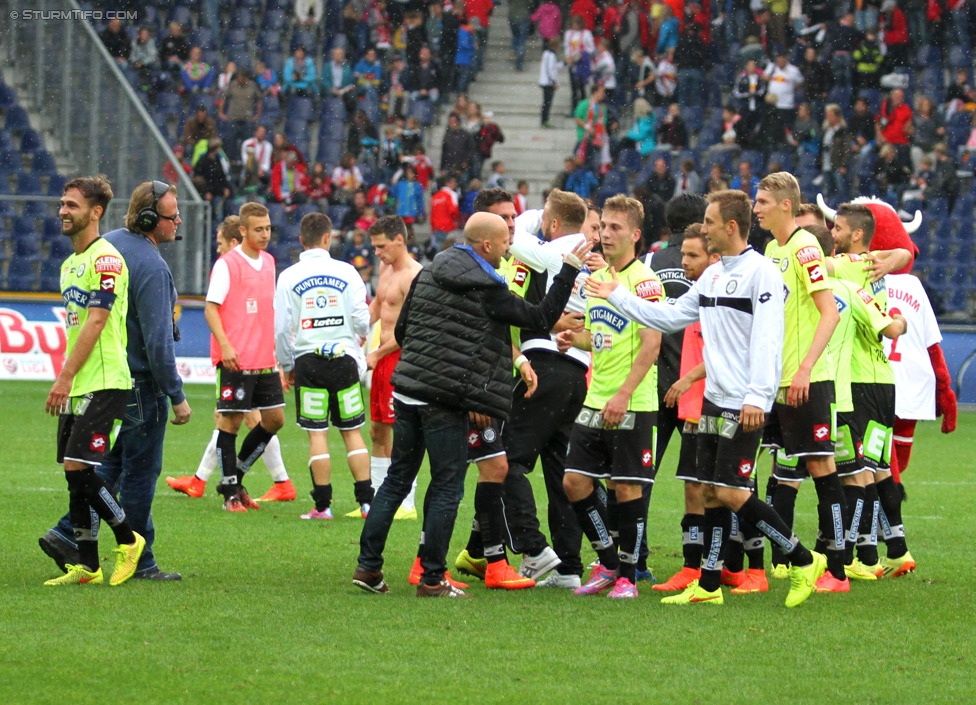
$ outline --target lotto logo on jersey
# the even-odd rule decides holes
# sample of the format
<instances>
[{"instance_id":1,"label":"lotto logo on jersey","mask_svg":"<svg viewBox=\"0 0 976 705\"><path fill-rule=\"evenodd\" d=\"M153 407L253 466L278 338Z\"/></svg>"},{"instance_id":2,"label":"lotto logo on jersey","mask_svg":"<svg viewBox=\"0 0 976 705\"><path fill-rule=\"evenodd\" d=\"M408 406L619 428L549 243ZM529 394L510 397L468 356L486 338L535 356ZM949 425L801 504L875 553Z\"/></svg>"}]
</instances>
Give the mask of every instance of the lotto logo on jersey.
<instances>
[{"instance_id":1,"label":"lotto logo on jersey","mask_svg":"<svg viewBox=\"0 0 976 705\"><path fill-rule=\"evenodd\" d=\"M225 401L230 401L233 397L234 392L233 387L229 386L223 386L220 391L220 398Z\"/></svg>"},{"instance_id":2,"label":"lotto logo on jersey","mask_svg":"<svg viewBox=\"0 0 976 705\"><path fill-rule=\"evenodd\" d=\"M751 476L753 472L754 464L752 460L744 459L740 463L738 470L738 474L742 477L747 478Z\"/></svg>"},{"instance_id":3,"label":"lotto logo on jersey","mask_svg":"<svg viewBox=\"0 0 976 705\"><path fill-rule=\"evenodd\" d=\"M101 277L100 286L101 290L106 291L115 292L116 276L112 274L103 274Z\"/></svg>"},{"instance_id":4,"label":"lotto logo on jersey","mask_svg":"<svg viewBox=\"0 0 976 705\"><path fill-rule=\"evenodd\" d=\"M855 445L856 453L858 458L863 458L864 456L863 447L863 443L859 441Z\"/></svg>"},{"instance_id":5,"label":"lotto logo on jersey","mask_svg":"<svg viewBox=\"0 0 976 705\"><path fill-rule=\"evenodd\" d=\"M514 283L520 286L524 285L528 277L528 270L524 266L519 265L515 269L513 280Z\"/></svg>"},{"instance_id":6,"label":"lotto logo on jersey","mask_svg":"<svg viewBox=\"0 0 976 705\"><path fill-rule=\"evenodd\" d=\"M799 250L796 255L798 260L801 265L805 265L811 262L820 261L822 258L822 254L819 248L812 246L807 246Z\"/></svg>"},{"instance_id":7,"label":"lotto logo on jersey","mask_svg":"<svg viewBox=\"0 0 976 705\"><path fill-rule=\"evenodd\" d=\"M122 273L124 263L122 258L118 256L108 255L103 255L96 259L94 266L96 272L102 273L109 272L117 274Z\"/></svg>"},{"instance_id":8,"label":"lotto logo on jersey","mask_svg":"<svg viewBox=\"0 0 976 705\"><path fill-rule=\"evenodd\" d=\"M108 437L104 434L96 434L98 433L92 435L89 447L92 452L97 452L102 453L107 449L108 443Z\"/></svg>"},{"instance_id":9,"label":"lotto logo on jersey","mask_svg":"<svg viewBox=\"0 0 976 705\"><path fill-rule=\"evenodd\" d=\"M807 268L807 270L811 283L817 283L823 281L824 277L823 270L821 265L817 264L818 265L812 265Z\"/></svg>"},{"instance_id":10,"label":"lotto logo on jersey","mask_svg":"<svg viewBox=\"0 0 976 705\"><path fill-rule=\"evenodd\" d=\"M467 444L469 448L478 448L481 444L481 439L480 434L476 431L470 431L468 435Z\"/></svg>"},{"instance_id":11,"label":"lotto logo on jersey","mask_svg":"<svg viewBox=\"0 0 976 705\"><path fill-rule=\"evenodd\" d=\"M663 298L663 287L659 281L653 279L649 279L640 282L636 285L635 292L638 297L647 300L657 300Z\"/></svg>"},{"instance_id":12,"label":"lotto logo on jersey","mask_svg":"<svg viewBox=\"0 0 976 705\"><path fill-rule=\"evenodd\" d=\"M654 458L653 454L650 449L646 449L642 451L641 462L643 467L652 467Z\"/></svg>"},{"instance_id":13,"label":"lotto logo on jersey","mask_svg":"<svg viewBox=\"0 0 976 705\"><path fill-rule=\"evenodd\" d=\"M301 329L314 329L319 328L341 326L344 322L344 317L340 316L333 317L328 317L309 319L301 319Z\"/></svg>"},{"instance_id":14,"label":"lotto logo on jersey","mask_svg":"<svg viewBox=\"0 0 976 705\"><path fill-rule=\"evenodd\" d=\"M822 442L828 440L830 436L830 428L828 424L818 424L814 426L814 437L817 442Z\"/></svg>"}]
</instances>

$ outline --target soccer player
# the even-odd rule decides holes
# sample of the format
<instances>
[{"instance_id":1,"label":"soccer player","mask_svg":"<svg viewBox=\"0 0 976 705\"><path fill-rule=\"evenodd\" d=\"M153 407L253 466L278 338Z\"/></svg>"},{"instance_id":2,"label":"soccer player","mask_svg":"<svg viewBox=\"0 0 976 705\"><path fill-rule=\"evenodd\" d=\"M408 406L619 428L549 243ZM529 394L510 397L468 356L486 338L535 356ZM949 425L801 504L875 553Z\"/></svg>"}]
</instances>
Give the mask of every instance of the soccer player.
<instances>
[{"instance_id":1,"label":"soccer player","mask_svg":"<svg viewBox=\"0 0 976 705\"><path fill-rule=\"evenodd\" d=\"M267 207L258 203L244 203L239 212L242 243L220 258L214 265L206 298L205 316L211 331L211 360L217 368L218 409L219 413L217 451L222 477L219 489L224 498L224 510L234 512L245 512L260 506L250 498L242 483L243 477L284 423L284 399L281 381L274 355L274 318L275 260L266 250L272 231ZM244 417L253 407L260 411L261 420L243 440L239 453L235 451L237 435Z\"/></svg>"},{"instance_id":2,"label":"soccer player","mask_svg":"<svg viewBox=\"0 0 976 705\"><path fill-rule=\"evenodd\" d=\"M376 255L381 263L376 295L370 303L371 325L378 322L380 326L379 346L366 355L367 367L372 370L370 403L372 454L370 458L371 483L375 493L386 477L391 460L394 417L393 389L389 381L399 359L400 349L394 336L394 329L409 287L423 266L409 255L406 244L408 239L406 229L394 227L398 221L384 218L375 222L367 231ZM414 484L397 513L396 519L416 519L415 494L417 489Z\"/></svg>"},{"instance_id":3,"label":"soccer player","mask_svg":"<svg viewBox=\"0 0 976 705\"><path fill-rule=\"evenodd\" d=\"M172 401L174 425L188 423L191 412L176 365L174 312L177 296L171 273L158 248L160 244L175 241L181 221L175 187L163 182L154 181L141 183L131 194L124 227L106 234L105 239L119 250L129 269L126 358L134 381L127 405L133 412L126 414L117 439L96 472L111 492L121 486L120 502L130 525L145 538L146 543L134 578L158 581L179 581L181 573L162 571L156 562L153 550L155 527L151 514L157 481L162 467L168 403ZM70 517L66 515L39 542L42 549L64 570L67 563L79 563Z\"/></svg>"},{"instance_id":4,"label":"soccer player","mask_svg":"<svg viewBox=\"0 0 976 705\"><path fill-rule=\"evenodd\" d=\"M672 306L650 305L624 290L614 274L610 281L587 281L588 296L606 299L623 316L669 333L701 319L706 373L705 395L699 427L697 453L698 476L705 486L705 534L707 542L700 580L694 581L681 593L661 600L666 604L722 604L721 572L734 510L743 522L756 526L766 537L780 545L792 558L791 587L785 606L794 608L808 598L825 566L825 557L804 547L770 506L759 500L752 491L756 460L765 421L777 394L782 363L784 308L782 296L783 284L774 267L747 244L751 202L742 191L722 191L710 194L703 224L709 245L723 257L720 262L706 269L690 290Z\"/></svg>"},{"instance_id":5,"label":"soccer player","mask_svg":"<svg viewBox=\"0 0 976 705\"><path fill-rule=\"evenodd\" d=\"M368 453L360 428L366 423L360 378L367 370L361 343L368 333L369 315L366 287L353 265L333 259L329 253L332 223L326 214L311 213L303 217L299 227L299 237L304 249L297 263L283 271L278 279L275 295L275 354L284 375L284 392L295 388L297 424L308 433L310 448L309 466L312 479L314 508L300 518L332 520L331 463L328 444L329 422L339 430L345 447L348 464L354 480L354 494L363 517L367 516L373 496L369 475Z\"/></svg>"},{"instance_id":6,"label":"soccer player","mask_svg":"<svg viewBox=\"0 0 976 705\"><path fill-rule=\"evenodd\" d=\"M788 172L774 172L760 181L754 208L760 227L770 232L774 239L767 245L765 254L780 270L785 286L785 328L781 385L765 433L765 445L782 448L788 456L803 457L817 490L819 525L826 542L827 568L838 581L846 580L844 564L846 501L833 459L834 419L834 366L827 345L840 317L830 288L823 252L814 235L796 226L795 219L800 203L799 184Z\"/></svg>"},{"instance_id":7,"label":"soccer player","mask_svg":"<svg viewBox=\"0 0 976 705\"><path fill-rule=\"evenodd\" d=\"M132 530L121 507L94 469L100 465L116 439L125 411L132 383L126 356L128 291L128 269L119 251L99 234L99 219L104 215L113 195L109 182L103 176L75 178L65 184L59 210L63 234L71 239L75 252L63 262L59 276L66 314L66 359L46 399L45 412L58 418L57 461L63 465L69 493L69 514L79 555L79 563L66 565L66 574L44 582L50 586L103 583L98 551L98 526L103 518L113 530L117 543L115 568L108 583L117 587L133 576L146 543L144 538Z\"/></svg>"},{"instance_id":8,"label":"soccer player","mask_svg":"<svg viewBox=\"0 0 976 705\"><path fill-rule=\"evenodd\" d=\"M273 480L273 484L269 491L255 501L290 501L296 499L297 493L289 477L283 461L279 439L276 434L268 443L261 458ZM194 498L203 497L207 482L218 465L216 446L219 431L215 428L194 475L165 478L167 483L172 489ZM216 235L216 250L219 258L240 244L242 240L239 217L235 214L226 217L218 227ZM244 416L244 422L248 429L253 429L260 421L260 411L253 409ZM215 409L214 414L215 427L221 415Z\"/></svg>"},{"instance_id":9,"label":"soccer player","mask_svg":"<svg viewBox=\"0 0 976 705\"><path fill-rule=\"evenodd\" d=\"M697 434L704 394L703 340L700 322L691 324L682 331L681 356L679 372L681 376L671 385L661 400L664 405L676 409L677 417L682 423L680 451L676 477L684 482L685 512L681 520L683 564L682 569L665 582L653 585L652 589L662 591L683 591L695 580L701 578L701 562L703 550L704 499L703 486L699 479L696 461ZM719 261L718 253L708 251L708 245L702 224L696 223L688 226L683 232L680 247L683 276L690 284L697 281L707 267Z\"/></svg>"},{"instance_id":10,"label":"soccer player","mask_svg":"<svg viewBox=\"0 0 976 705\"><path fill-rule=\"evenodd\" d=\"M656 361L660 346L660 333L624 319L617 310L601 301L587 300L584 332L563 331L557 336L561 349L571 346L593 352L593 373L588 394L572 428L563 484L579 523L601 560L587 583L573 591L580 595L597 594L612 588L608 596L616 599L637 598L636 573L639 548L646 524L646 506L642 496L644 485L653 483L656 472L654 453L658 399ZM644 215L640 201L620 194L605 201L601 218L601 244L609 269L601 269L591 276L598 281L609 279L611 270L617 272L625 289L648 301L663 301L664 291L659 278L637 256L641 243L641 227ZM594 486L594 479L606 479L617 500L604 507Z\"/></svg>"}]
</instances>

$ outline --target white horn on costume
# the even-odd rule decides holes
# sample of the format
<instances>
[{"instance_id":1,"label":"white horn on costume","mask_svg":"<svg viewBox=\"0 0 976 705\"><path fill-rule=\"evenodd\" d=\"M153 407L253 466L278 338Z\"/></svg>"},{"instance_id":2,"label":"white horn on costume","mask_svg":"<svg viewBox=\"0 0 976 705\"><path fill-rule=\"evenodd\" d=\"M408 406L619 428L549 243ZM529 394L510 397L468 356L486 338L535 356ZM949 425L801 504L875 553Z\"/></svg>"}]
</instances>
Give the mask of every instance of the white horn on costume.
<instances>
[{"instance_id":1,"label":"white horn on costume","mask_svg":"<svg viewBox=\"0 0 976 705\"><path fill-rule=\"evenodd\" d=\"M817 196L817 205L827 220L834 222L837 214L836 210L832 209L828 206L823 198L822 194L818 193Z\"/></svg>"},{"instance_id":2,"label":"white horn on costume","mask_svg":"<svg viewBox=\"0 0 976 705\"><path fill-rule=\"evenodd\" d=\"M916 210L914 215L913 220L907 223L903 223L906 232L910 235L917 231L922 223L922 214L920 210Z\"/></svg>"}]
</instances>

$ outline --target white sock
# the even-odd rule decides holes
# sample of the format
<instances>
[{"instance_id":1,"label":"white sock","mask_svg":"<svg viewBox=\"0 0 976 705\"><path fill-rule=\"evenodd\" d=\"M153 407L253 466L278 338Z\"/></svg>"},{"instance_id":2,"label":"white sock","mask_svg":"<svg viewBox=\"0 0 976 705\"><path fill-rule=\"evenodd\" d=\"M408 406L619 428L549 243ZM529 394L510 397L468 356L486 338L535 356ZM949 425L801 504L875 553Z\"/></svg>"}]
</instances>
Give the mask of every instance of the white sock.
<instances>
[{"instance_id":1,"label":"white sock","mask_svg":"<svg viewBox=\"0 0 976 705\"><path fill-rule=\"evenodd\" d=\"M206 483L218 465L218 461L216 449L217 440L219 432L218 430L214 430L211 438L204 452L195 475Z\"/></svg>"},{"instance_id":2,"label":"white sock","mask_svg":"<svg viewBox=\"0 0 976 705\"><path fill-rule=\"evenodd\" d=\"M276 434L267 444L263 454L262 458L274 482L282 482L287 481L289 477L283 461L280 442Z\"/></svg>"},{"instance_id":3,"label":"white sock","mask_svg":"<svg viewBox=\"0 0 976 705\"><path fill-rule=\"evenodd\" d=\"M370 478L372 487L375 493L387 476L391 462L391 458L383 457L371 456L370 461Z\"/></svg>"}]
</instances>

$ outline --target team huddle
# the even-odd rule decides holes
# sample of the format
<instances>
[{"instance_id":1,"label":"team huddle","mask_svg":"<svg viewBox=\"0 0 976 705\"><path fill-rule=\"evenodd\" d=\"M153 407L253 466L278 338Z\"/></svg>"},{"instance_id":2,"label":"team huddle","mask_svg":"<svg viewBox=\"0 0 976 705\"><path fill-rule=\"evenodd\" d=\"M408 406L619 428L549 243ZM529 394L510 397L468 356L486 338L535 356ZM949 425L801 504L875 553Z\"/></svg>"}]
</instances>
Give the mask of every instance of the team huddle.
<instances>
[{"instance_id":1,"label":"team huddle","mask_svg":"<svg viewBox=\"0 0 976 705\"><path fill-rule=\"evenodd\" d=\"M469 462L479 467L470 537L452 567L494 589L561 588L619 599L636 598L640 581L654 582L647 561L646 517L658 468L674 431L681 437L676 477L684 482L683 569L651 589L673 593L663 604L724 603L723 584L735 595L768 591L764 544L772 546L772 578L790 579L786 607L802 604L814 592L849 592L851 580L875 580L915 571L900 511L915 421L944 416L943 432L955 429L955 407L931 306L910 268L916 252L904 225L890 206L867 198L837 207L801 205L797 179L780 171L761 180L754 204L743 191L676 196L665 213L673 236L667 248L641 259L643 208L633 197L613 196L599 209L573 194L554 189L542 210L516 215L511 196L498 188L480 191L460 242L422 268L407 252L407 229L399 216L380 217L367 232L382 264L376 297L370 302L357 270L329 256L331 223L323 213L308 214L300 223L301 257L275 280L275 262L265 250L272 232L266 207L251 203L222 225L205 309L218 381L216 427L209 456L195 476L166 479L173 488L199 497L213 467L220 467L224 509L239 513L261 507L244 489L244 475L263 454L276 483L263 501L295 499L274 435L284 424L285 394L294 387L297 423L308 433L313 507L302 519L333 519L329 424L341 432L359 508L347 515L365 519L353 584L372 593L386 593L382 553L395 518L417 518L413 494L425 454L431 466L417 556L409 578L421 597L467 597L467 587L448 572L447 557ZM109 521L121 546L112 585L133 577L146 542L120 505L95 469L112 443L128 389L121 378L98 390L74 388L95 373L89 310L116 322L115 353L125 365L125 298L108 300L107 276L123 277L104 256L87 271L102 278L86 290L70 280L86 272L75 259L93 256L78 243L62 274L69 332L66 368L77 376L56 382L47 409L62 416L59 446L69 484L76 556L70 565L40 543L67 573L48 584L98 583L97 516ZM818 533L805 545L792 529L798 487L811 476L818 498ZM542 531L529 474L540 463L547 495L548 540ZM753 214L772 237L763 255L748 244ZM757 466L765 450L773 462L764 497L758 495ZM367 413L362 382L370 375L371 454L362 435ZM585 582L581 540L585 534L598 559ZM523 556L518 571L508 563L508 551ZM238 448L237 433L245 420L250 429ZM377 322L379 339L363 346ZM57 555L69 555L63 534Z\"/></svg>"}]
</instances>

